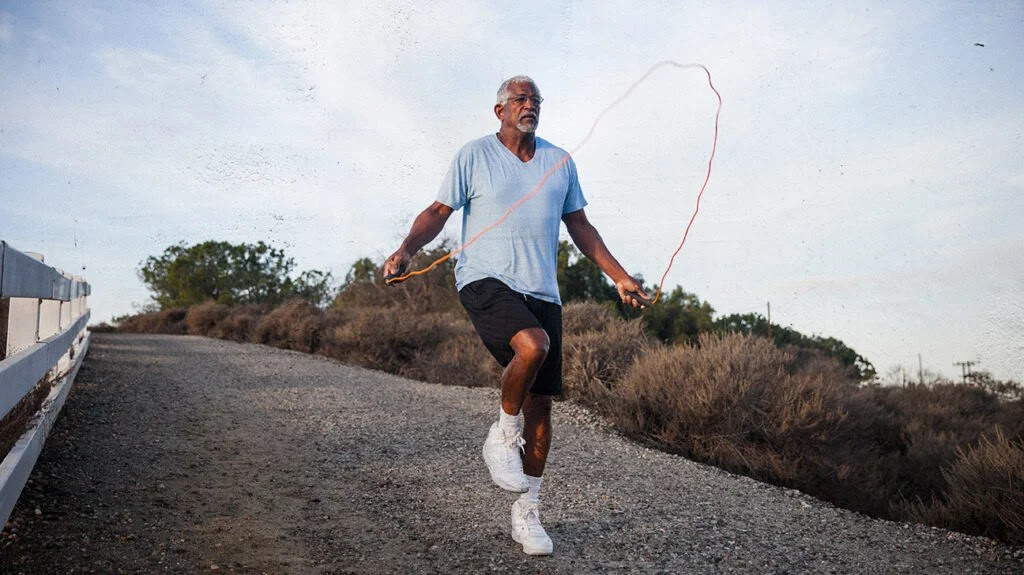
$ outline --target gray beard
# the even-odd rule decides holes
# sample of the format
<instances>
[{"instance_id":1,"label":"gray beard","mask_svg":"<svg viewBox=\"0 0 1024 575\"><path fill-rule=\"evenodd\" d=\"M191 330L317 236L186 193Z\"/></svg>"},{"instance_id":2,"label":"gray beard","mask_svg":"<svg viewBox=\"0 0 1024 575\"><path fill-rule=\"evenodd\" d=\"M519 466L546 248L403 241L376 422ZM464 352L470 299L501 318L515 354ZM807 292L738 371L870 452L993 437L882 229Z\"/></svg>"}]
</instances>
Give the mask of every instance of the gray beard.
<instances>
[{"instance_id":1,"label":"gray beard","mask_svg":"<svg viewBox=\"0 0 1024 575\"><path fill-rule=\"evenodd\" d=\"M538 122L529 123L525 122L519 122L516 128L525 133L535 133L538 125Z\"/></svg>"}]
</instances>

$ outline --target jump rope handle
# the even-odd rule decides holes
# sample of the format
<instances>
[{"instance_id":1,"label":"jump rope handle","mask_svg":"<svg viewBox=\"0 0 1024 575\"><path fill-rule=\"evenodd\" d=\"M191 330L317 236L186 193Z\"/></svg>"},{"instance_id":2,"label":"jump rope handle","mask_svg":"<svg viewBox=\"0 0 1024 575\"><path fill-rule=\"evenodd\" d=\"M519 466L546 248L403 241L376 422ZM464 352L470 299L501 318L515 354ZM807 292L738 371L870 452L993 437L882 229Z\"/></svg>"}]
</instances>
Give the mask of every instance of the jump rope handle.
<instances>
[{"instance_id":1,"label":"jump rope handle","mask_svg":"<svg viewBox=\"0 0 1024 575\"><path fill-rule=\"evenodd\" d=\"M641 304L646 307L650 307L654 304L652 300L641 295L640 293L632 291L625 291L626 295L634 299Z\"/></svg>"},{"instance_id":2,"label":"jump rope handle","mask_svg":"<svg viewBox=\"0 0 1024 575\"><path fill-rule=\"evenodd\" d=\"M406 265L402 265L396 273L390 274L385 275L383 279L386 285L390 286L400 283L405 279L397 279L406 274Z\"/></svg>"}]
</instances>

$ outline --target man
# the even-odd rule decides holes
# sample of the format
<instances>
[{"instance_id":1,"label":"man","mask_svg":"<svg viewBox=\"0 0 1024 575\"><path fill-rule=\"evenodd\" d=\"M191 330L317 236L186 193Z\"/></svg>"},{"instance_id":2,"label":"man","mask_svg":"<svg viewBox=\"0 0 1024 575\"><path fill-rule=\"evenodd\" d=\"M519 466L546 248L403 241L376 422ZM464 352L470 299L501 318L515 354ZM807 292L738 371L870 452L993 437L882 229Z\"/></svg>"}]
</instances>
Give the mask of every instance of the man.
<instances>
[{"instance_id":1,"label":"man","mask_svg":"<svg viewBox=\"0 0 1024 575\"><path fill-rule=\"evenodd\" d=\"M485 346L503 367L499 419L491 426L482 451L493 482L507 491L524 493L512 506L512 536L529 555L550 555L554 546L540 523L538 508L541 479L551 442L551 397L561 393L561 308L556 275L559 222L563 221L576 246L612 279L624 303L639 307L647 297L640 286L614 258L584 212L585 201L574 164L565 151L535 136L543 100L533 79L517 75L501 83L494 111L501 124L498 132L468 143L455 156L435 202L417 216L405 241L385 262L384 275L400 274L417 251L437 236L454 210L463 209L463 243L500 219L512 205L545 181L538 193L509 213L507 219L486 232L459 254L455 272L460 299Z\"/></svg>"}]
</instances>

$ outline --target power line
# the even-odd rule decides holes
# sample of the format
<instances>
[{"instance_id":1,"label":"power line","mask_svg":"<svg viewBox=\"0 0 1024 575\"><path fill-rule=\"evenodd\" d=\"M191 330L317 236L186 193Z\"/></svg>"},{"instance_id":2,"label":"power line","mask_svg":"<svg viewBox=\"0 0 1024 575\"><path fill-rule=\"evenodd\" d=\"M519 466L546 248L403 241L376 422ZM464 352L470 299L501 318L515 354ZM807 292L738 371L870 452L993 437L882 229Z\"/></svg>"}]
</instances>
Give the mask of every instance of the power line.
<instances>
[{"instance_id":1,"label":"power line","mask_svg":"<svg viewBox=\"0 0 1024 575\"><path fill-rule=\"evenodd\" d=\"M960 366L962 369L962 379L964 384L966 384L968 376L972 376L970 367L977 364L980 362L974 361L964 361L960 362L954 362L954 366Z\"/></svg>"}]
</instances>

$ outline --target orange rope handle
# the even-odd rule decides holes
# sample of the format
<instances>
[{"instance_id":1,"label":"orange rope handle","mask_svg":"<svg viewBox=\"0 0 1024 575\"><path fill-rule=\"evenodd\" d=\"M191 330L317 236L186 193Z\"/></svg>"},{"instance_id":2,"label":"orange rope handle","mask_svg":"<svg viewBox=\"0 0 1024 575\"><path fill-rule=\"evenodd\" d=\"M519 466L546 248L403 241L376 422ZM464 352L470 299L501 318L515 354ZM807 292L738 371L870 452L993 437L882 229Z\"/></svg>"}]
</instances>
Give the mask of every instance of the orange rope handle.
<instances>
[{"instance_id":1,"label":"orange rope handle","mask_svg":"<svg viewBox=\"0 0 1024 575\"><path fill-rule=\"evenodd\" d=\"M655 63L642 77L637 80L620 96L600 112L585 137L569 152L546 172L535 188L523 196L507 209L501 217L478 232L463 244L422 269L409 272L386 280L388 284L401 282L411 277L427 273L477 241L480 237L505 221L510 214L528 200L536 196L553 173L567 163L571 156L581 149L592 137L601 119L610 111L631 95L634 90L658 69L665 66L672 66L680 69L701 68L707 76L709 86L717 97L718 105L715 116L714 129L714 138L708 164L706 176L699 192L695 209L684 232L681 242L673 254L659 284L656 295L651 301L652 305L658 301L662 292L662 285L670 270L676 257L685 243L692 225L699 211L700 200L710 179L711 169L717 146L719 119L722 103L721 96L713 84L709 70L700 63L682 64L669 60Z\"/></svg>"}]
</instances>

